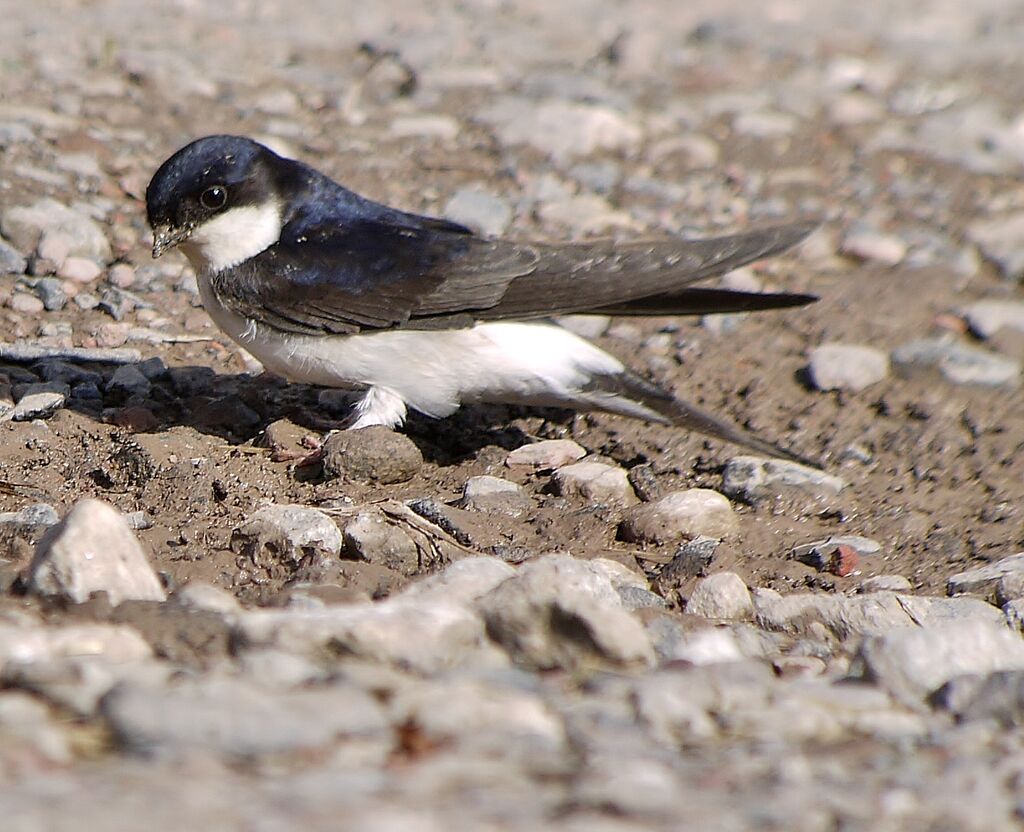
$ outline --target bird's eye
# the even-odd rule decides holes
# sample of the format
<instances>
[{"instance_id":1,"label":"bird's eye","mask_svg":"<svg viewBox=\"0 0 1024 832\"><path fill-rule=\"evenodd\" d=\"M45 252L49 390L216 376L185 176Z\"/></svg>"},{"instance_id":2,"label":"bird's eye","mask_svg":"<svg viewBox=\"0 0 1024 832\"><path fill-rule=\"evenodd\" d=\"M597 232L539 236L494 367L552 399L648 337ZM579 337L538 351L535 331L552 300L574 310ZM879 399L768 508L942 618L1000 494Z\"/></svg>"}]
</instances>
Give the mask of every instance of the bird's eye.
<instances>
[{"instance_id":1,"label":"bird's eye","mask_svg":"<svg viewBox=\"0 0 1024 832\"><path fill-rule=\"evenodd\" d=\"M199 198L200 204L205 208L211 210L217 210L221 208L226 204L228 195L226 187L220 185L216 185L208 188L202 192Z\"/></svg>"}]
</instances>

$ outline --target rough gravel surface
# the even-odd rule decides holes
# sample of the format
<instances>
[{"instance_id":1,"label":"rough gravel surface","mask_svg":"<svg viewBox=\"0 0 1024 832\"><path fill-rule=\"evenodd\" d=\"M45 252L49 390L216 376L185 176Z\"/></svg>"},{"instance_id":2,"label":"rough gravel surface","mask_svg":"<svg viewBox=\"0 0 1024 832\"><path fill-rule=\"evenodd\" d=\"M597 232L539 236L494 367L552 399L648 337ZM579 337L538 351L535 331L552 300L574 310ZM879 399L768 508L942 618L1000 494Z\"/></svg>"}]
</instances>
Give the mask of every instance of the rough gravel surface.
<instances>
[{"instance_id":1,"label":"rough gravel surface","mask_svg":"<svg viewBox=\"0 0 1024 832\"><path fill-rule=\"evenodd\" d=\"M0 825L6 830L147 829L592 830L995 830L1020 828L1024 814L1024 544L1024 183L1024 12L1011 0L618 2L402 3L39 0L0 15L0 551ZM442 422L412 416L402 439L372 431L319 441L346 418L349 396L274 379L218 331L200 306L191 269L177 253L153 262L142 197L155 166L188 140L216 132L244 133L321 169L358 192L411 211L449 216L489 234L553 240L707 235L814 217L822 227L797 250L722 278L723 285L815 293L821 301L798 311L700 319L573 319L566 322L662 385L822 465L824 474L763 459L683 431L605 415L504 407L469 408Z\"/></svg>"}]
</instances>

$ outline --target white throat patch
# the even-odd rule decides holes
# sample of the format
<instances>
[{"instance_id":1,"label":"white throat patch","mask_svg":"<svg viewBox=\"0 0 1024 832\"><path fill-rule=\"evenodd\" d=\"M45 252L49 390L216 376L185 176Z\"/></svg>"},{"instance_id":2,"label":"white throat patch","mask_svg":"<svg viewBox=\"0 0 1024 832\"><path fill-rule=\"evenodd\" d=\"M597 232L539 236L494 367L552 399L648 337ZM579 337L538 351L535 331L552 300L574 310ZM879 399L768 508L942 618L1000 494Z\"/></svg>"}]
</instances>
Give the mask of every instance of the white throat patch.
<instances>
[{"instance_id":1,"label":"white throat patch","mask_svg":"<svg viewBox=\"0 0 1024 832\"><path fill-rule=\"evenodd\" d=\"M282 228L281 207L275 200L263 204L231 208L200 225L181 246L198 271L206 269L214 273L233 267L265 250L279 240Z\"/></svg>"}]
</instances>

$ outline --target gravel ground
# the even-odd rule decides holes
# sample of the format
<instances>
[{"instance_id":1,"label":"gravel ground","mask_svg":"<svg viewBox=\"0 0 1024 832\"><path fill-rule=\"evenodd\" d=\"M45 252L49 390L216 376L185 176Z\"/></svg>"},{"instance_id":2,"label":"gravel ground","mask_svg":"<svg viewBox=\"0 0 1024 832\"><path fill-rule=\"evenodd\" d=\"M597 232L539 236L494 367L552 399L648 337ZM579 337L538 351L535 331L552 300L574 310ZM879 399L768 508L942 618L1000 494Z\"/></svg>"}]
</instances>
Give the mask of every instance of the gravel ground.
<instances>
[{"instance_id":1,"label":"gravel ground","mask_svg":"<svg viewBox=\"0 0 1024 832\"><path fill-rule=\"evenodd\" d=\"M1024 353L1023 10L1011 0L690 2L438 3L39 1L0 17L0 435L0 815L5 832L75 829L374 830L1003 830L1024 824L1024 405L1020 385ZM467 409L442 422L412 417L404 436L375 429L330 438L321 464L299 464L321 434L345 417L348 396L273 379L217 331L199 305L193 273L177 253L153 262L141 198L155 166L192 137L242 132L318 167L360 193L412 211L445 215L492 235L552 239L700 236L812 216L823 224L798 250L723 278L726 285L816 293L822 301L799 311L706 319L574 319L565 322L684 397L824 464L822 473L762 460L685 432L610 416L498 407Z\"/></svg>"}]
</instances>

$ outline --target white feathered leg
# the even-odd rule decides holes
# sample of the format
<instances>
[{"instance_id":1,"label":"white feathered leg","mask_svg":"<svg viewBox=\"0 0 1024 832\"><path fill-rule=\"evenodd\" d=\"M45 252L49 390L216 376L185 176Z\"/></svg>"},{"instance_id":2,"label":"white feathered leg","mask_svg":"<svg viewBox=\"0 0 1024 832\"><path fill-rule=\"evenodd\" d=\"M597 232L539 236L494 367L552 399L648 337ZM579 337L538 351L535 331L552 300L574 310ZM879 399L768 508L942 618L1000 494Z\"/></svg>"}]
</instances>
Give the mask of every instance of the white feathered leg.
<instances>
[{"instance_id":1,"label":"white feathered leg","mask_svg":"<svg viewBox=\"0 0 1024 832\"><path fill-rule=\"evenodd\" d=\"M390 428L400 427L404 423L407 413L407 407L401 396L389 390L379 387L371 387L354 407L353 412L355 419L346 429L350 430L374 426L382 426Z\"/></svg>"}]
</instances>

